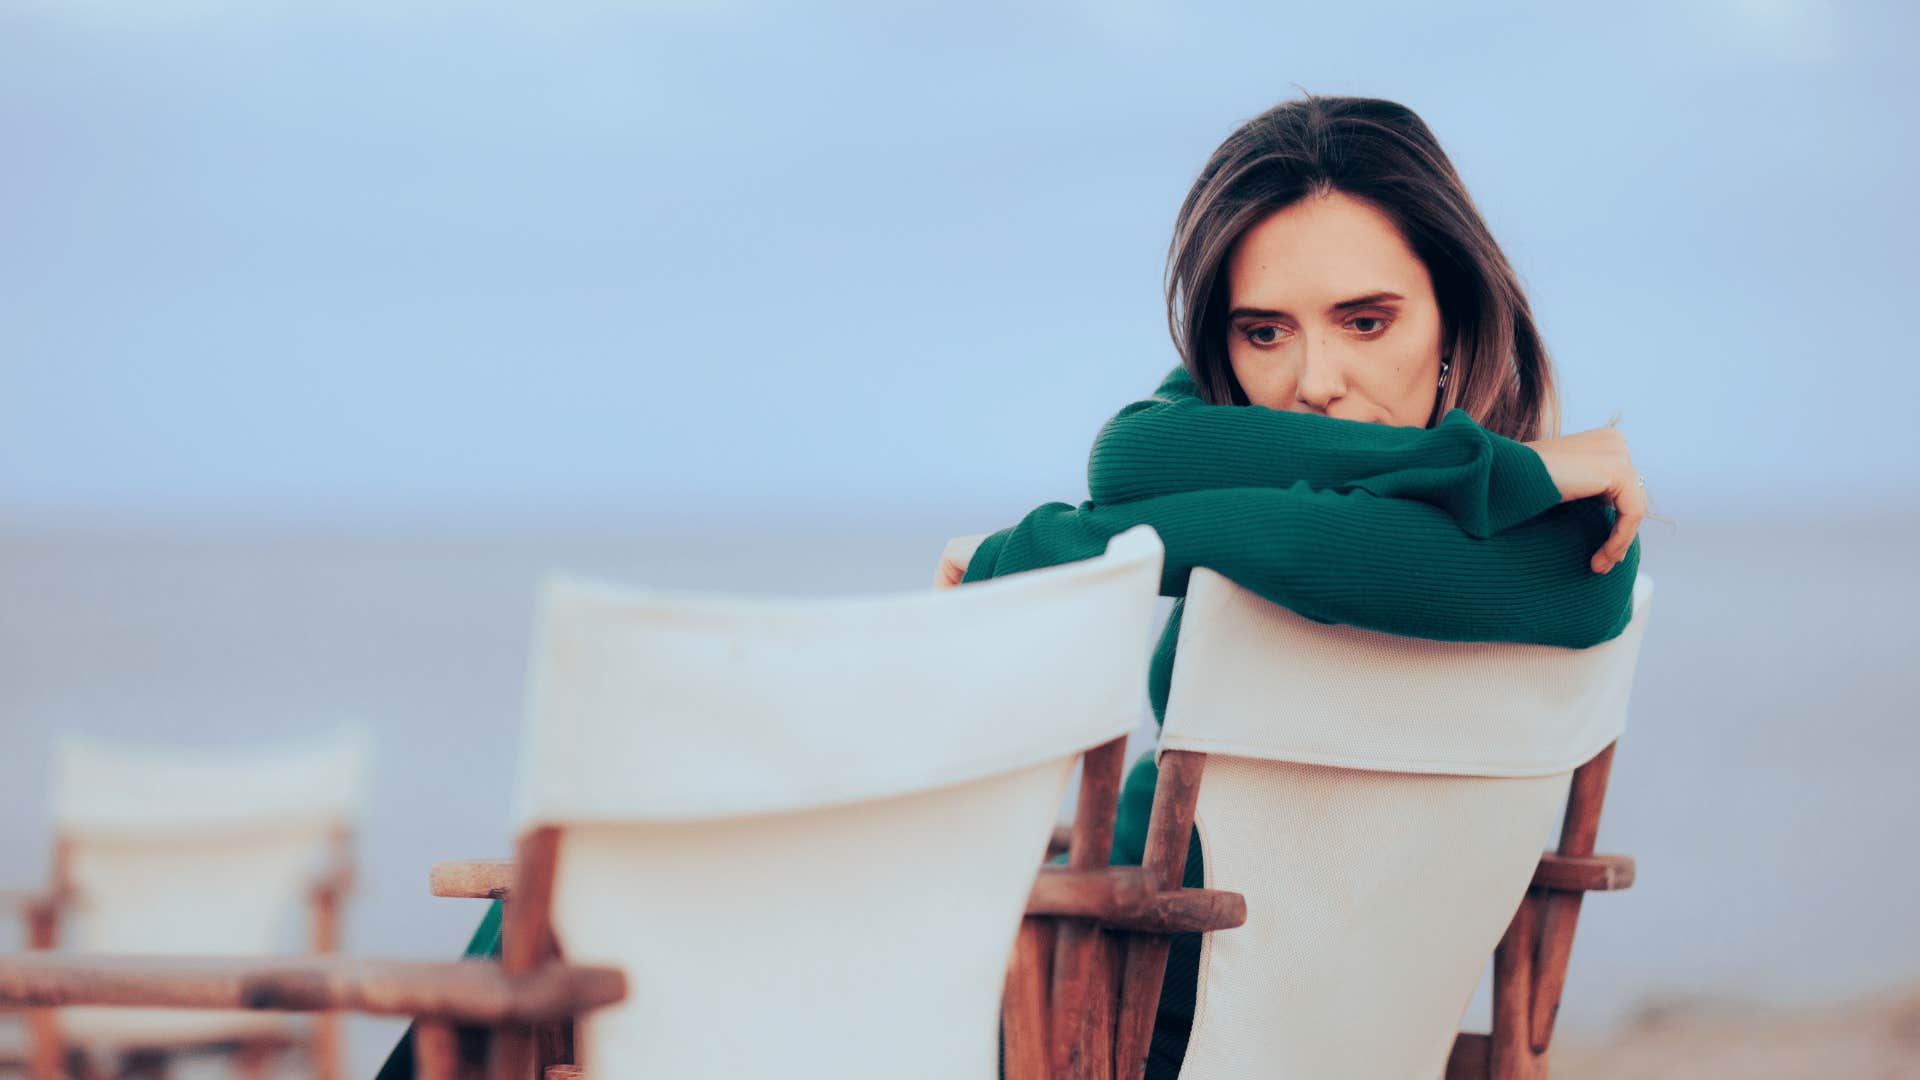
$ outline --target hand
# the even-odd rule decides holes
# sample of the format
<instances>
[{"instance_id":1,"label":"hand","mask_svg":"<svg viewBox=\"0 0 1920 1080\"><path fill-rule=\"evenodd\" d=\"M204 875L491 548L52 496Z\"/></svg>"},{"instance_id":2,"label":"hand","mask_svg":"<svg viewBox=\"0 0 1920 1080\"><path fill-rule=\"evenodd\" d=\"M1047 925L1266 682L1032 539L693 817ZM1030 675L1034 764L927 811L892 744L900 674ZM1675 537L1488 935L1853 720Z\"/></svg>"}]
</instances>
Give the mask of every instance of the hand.
<instances>
[{"instance_id":1,"label":"hand","mask_svg":"<svg viewBox=\"0 0 1920 1080\"><path fill-rule=\"evenodd\" d=\"M960 584L975 552L989 534L978 534L954 538L948 542L940 557L940 562L934 578L935 588L948 588Z\"/></svg>"},{"instance_id":2,"label":"hand","mask_svg":"<svg viewBox=\"0 0 1920 1080\"><path fill-rule=\"evenodd\" d=\"M1594 573L1607 573L1624 557L1648 511L1648 502L1642 480L1631 459L1625 436L1611 423L1606 427L1528 444L1541 458L1564 501L1605 495L1617 511L1616 525L1605 543L1591 558L1590 566Z\"/></svg>"}]
</instances>

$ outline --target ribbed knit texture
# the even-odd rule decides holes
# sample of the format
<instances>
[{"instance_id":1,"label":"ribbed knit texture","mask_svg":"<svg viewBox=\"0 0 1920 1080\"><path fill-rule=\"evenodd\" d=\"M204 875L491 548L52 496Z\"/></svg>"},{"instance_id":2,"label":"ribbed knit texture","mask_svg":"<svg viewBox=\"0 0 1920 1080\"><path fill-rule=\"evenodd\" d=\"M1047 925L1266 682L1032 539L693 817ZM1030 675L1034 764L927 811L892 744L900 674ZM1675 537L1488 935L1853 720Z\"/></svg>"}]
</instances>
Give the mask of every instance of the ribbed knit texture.
<instances>
[{"instance_id":1,"label":"ribbed knit texture","mask_svg":"<svg viewBox=\"0 0 1920 1080\"><path fill-rule=\"evenodd\" d=\"M1089 500L1078 505L1047 503L979 545L963 580L970 582L1098 556L1112 536L1142 522L1158 530L1166 550L1161 594L1183 598L1191 570L1202 566L1311 619L1436 640L1523 642L1581 648L1612 639L1628 624L1639 543L1608 574L1594 574L1587 564L1611 531L1615 513L1601 498L1563 502L1538 455L1523 445L1487 431L1458 409L1429 428L1393 427L1248 406L1215 406L1200 401L1185 370L1177 367L1150 398L1124 407L1097 435L1089 461ZM1170 959L1148 1076L1174 1076L1192 1023L1198 935L1180 935ZM1112 861L1137 866L1141 858L1157 772L1150 753L1129 771L1118 810ZM1153 657L1148 693L1156 718L1163 720L1182 610L1177 601ZM1199 886L1201 862L1197 836L1187 866L1186 885Z\"/></svg>"},{"instance_id":2,"label":"ribbed knit texture","mask_svg":"<svg viewBox=\"0 0 1920 1080\"><path fill-rule=\"evenodd\" d=\"M1090 501L1101 506L1202 490L1245 487L1286 488L1298 483L1338 492L1355 491L1427 502L1446 510L1461 531L1480 538L1497 533L1559 502L1559 495L1538 456L1521 444L1485 430L1460 409L1449 410L1432 429L1365 424L1308 414L1279 412L1261 407L1213 406L1201 401L1185 368L1176 368L1149 399L1124 407L1095 438L1088 469Z\"/></svg>"}]
</instances>

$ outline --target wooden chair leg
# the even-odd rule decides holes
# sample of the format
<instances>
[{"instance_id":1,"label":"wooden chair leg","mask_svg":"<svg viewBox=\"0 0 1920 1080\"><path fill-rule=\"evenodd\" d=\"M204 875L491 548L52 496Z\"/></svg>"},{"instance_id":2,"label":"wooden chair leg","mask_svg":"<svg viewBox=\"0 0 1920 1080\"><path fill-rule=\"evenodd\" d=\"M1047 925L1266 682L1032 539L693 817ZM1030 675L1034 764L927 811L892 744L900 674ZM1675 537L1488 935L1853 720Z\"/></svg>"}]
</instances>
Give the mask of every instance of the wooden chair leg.
<instances>
[{"instance_id":1,"label":"wooden chair leg","mask_svg":"<svg viewBox=\"0 0 1920 1080\"><path fill-rule=\"evenodd\" d=\"M1127 934L1122 973L1122 987L1116 1028L1115 1063L1117 1080L1141 1080L1144 1076L1157 1010L1159 995L1168 961L1171 939L1167 935Z\"/></svg>"},{"instance_id":2,"label":"wooden chair leg","mask_svg":"<svg viewBox=\"0 0 1920 1080\"><path fill-rule=\"evenodd\" d=\"M1536 1056L1531 1047L1531 1011L1533 996L1533 976L1541 900L1538 890L1529 889L1495 952L1493 994L1493 1026L1489 1046L1489 1074L1492 1080L1533 1080L1536 1076Z\"/></svg>"},{"instance_id":3,"label":"wooden chair leg","mask_svg":"<svg viewBox=\"0 0 1920 1080\"><path fill-rule=\"evenodd\" d=\"M533 1032L530 1026L523 1024L503 1024L494 1028L488 1052L486 1074L488 1080L536 1080Z\"/></svg>"},{"instance_id":4,"label":"wooden chair leg","mask_svg":"<svg viewBox=\"0 0 1920 1080\"><path fill-rule=\"evenodd\" d=\"M485 1028L459 1027L449 1021L423 1018L416 1021L414 1032L415 1080L483 1080L488 1071L489 1055L493 1040Z\"/></svg>"},{"instance_id":5,"label":"wooden chair leg","mask_svg":"<svg viewBox=\"0 0 1920 1080\"><path fill-rule=\"evenodd\" d=\"M1584 894L1557 891L1546 894L1542 911L1533 988L1529 1043L1536 1055L1546 1052L1557 1016L1568 968L1573 938ZM1560 855L1587 856L1594 852L1601 810L1610 776L1615 746L1610 745L1577 770L1573 777L1558 851Z\"/></svg>"},{"instance_id":6,"label":"wooden chair leg","mask_svg":"<svg viewBox=\"0 0 1920 1080\"><path fill-rule=\"evenodd\" d=\"M1161 757L1142 866L1153 889L1178 889L1182 885L1207 755L1190 751L1166 751ZM1114 1036L1115 1075L1122 1080L1139 1080L1144 1074L1172 939L1165 935L1128 934L1125 950Z\"/></svg>"},{"instance_id":7,"label":"wooden chair leg","mask_svg":"<svg viewBox=\"0 0 1920 1080\"><path fill-rule=\"evenodd\" d=\"M416 1022L414 1030L415 1080L456 1080L459 1071L460 1053L453 1024L448 1021L422 1018Z\"/></svg>"},{"instance_id":8,"label":"wooden chair leg","mask_svg":"<svg viewBox=\"0 0 1920 1080\"><path fill-rule=\"evenodd\" d=\"M315 1080L343 1080L342 1029L338 1013L327 1012L318 1014L313 1018L309 1049Z\"/></svg>"},{"instance_id":9,"label":"wooden chair leg","mask_svg":"<svg viewBox=\"0 0 1920 1080\"><path fill-rule=\"evenodd\" d=\"M27 1011L26 1018L30 1040L29 1075L32 1080L61 1080L67 1049L58 1022L58 1013L52 1009L35 1009ZM54 903L35 904L27 913L27 945L30 950L51 950L57 944L59 933L59 905ZM66 874L66 850L64 842L56 841L54 877L57 887Z\"/></svg>"},{"instance_id":10,"label":"wooden chair leg","mask_svg":"<svg viewBox=\"0 0 1920 1080\"><path fill-rule=\"evenodd\" d=\"M1052 1008L1053 1028L1053 1071L1048 1075L1072 1080L1108 1080L1112 1075L1112 1001L1117 978L1108 936L1092 921L1075 919L1066 921L1059 927L1054 959Z\"/></svg>"},{"instance_id":11,"label":"wooden chair leg","mask_svg":"<svg viewBox=\"0 0 1920 1080\"><path fill-rule=\"evenodd\" d=\"M233 1054L234 1072L238 1080L268 1080L272 1060L277 1048L270 1044L260 1041L249 1041L241 1044Z\"/></svg>"},{"instance_id":12,"label":"wooden chair leg","mask_svg":"<svg viewBox=\"0 0 1920 1080\"><path fill-rule=\"evenodd\" d=\"M542 826L523 835L516 848L513 904L503 909L500 966L508 976L525 974L559 953L550 922L552 891L561 837L558 829ZM487 1077L491 1080L539 1080L545 1065L540 1061L533 1024L504 1024L494 1027L488 1052Z\"/></svg>"},{"instance_id":13,"label":"wooden chair leg","mask_svg":"<svg viewBox=\"0 0 1920 1080\"><path fill-rule=\"evenodd\" d=\"M56 1011L51 1009L37 1009L27 1012L27 1024L30 1035L29 1077L33 1080L62 1080L63 1074L62 1064L68 1053L59 1026Z\"/></svg>"},{"instance_id":14,"label":"wooden chair leg","mask_svg":"<svg viewBox=\"0 0 1920 1080\"><path fill-rule=\"evenodd\" d=\"M352 831L337 828L332 838L334 867L309 894L309 946L315 955L331 955L339 953L341 942L342 903L351 880ZM342 1032L338 1015L334 1013L319 1013L313 1019L307 1045L310 1063L315 1080L344 1080Z\"/></svg>"},{"instance_id":15,"label":"wooden chair leg","mask_svg":"<svg viewBox=\"0 0 1920 1080\"><path fill-rule=\"evenodd\" d=\"M1039 918L1023 918L1008 972L1002 1007L1003 1072L1006 1080L1049 1080L1049 1046L1048 1017L1055 927L1051 920Z\"/></svg>"},{"instance_id":16,"label":"wooden chair leg","mask_svg":"<svg viewBox=\"0 0 1920 1080\"><path fill-rule=\"evenodd\" d=\"M1090 920L1068 919L1060 924L1055 942L1049 1024L1052 1047L1052 1076L1069 1080L1110 1080L1112 1073L1112 1001L1117 977L1107 936ZM1109 863L1118 799L1125 767L1126 740L1122 736L1085 753L1068 857L1069 868L1082 871L1102 869Z\"/></svg>"}]
</instances>

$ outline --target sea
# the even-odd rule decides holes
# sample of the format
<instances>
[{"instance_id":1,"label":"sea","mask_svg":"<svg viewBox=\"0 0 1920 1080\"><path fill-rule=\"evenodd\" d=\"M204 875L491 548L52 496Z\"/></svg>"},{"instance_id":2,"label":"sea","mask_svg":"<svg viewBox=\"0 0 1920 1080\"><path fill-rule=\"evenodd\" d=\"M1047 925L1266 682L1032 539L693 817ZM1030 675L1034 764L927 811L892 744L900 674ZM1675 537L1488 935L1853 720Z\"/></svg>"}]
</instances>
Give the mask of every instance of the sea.
<instances>
[{"instance_id":1,"label":"sea","mask_svg":"<svg viewBox=\"0 0 1920 1080\"><path fill-rule=\"evenodd\" d=\"M542 577L555 570L617 582L755 595L882 593L927 587L947 531L935 523L855 529L815 521L781 528L749 524L548 529L504 526L0 525L0 889L41 882L51 854L48 767L55 739L69 733L173 747L241 747L293 740L347 725L370 732L375 753L358 837L359 885L347 910L346 951L366 957L440 958L458 954L482 913L476 902L429 897L427 870L437 859L505 856L534 602ZM1558 1030L1567 1037L1598 1037L1649 1012L1694 1001L1795 1006L1839 1002L1920 981L1920 859L1920 633L1920 516L1789 521L1733 517L1649 523L1641 536L1655 601L1600 832L1600 849L1635 856L1639 880L1628 893L1591 897L1583 909ZM356 1017L349 1025L353 1076L369 1076L400 1029L395 1021ZM1485 1023L1485 986L1467 1021ZM20 947L11 927L0 930L0 949ZM1136 746L1152 744L1145 717Z\"/></svg>"}]
</instances>

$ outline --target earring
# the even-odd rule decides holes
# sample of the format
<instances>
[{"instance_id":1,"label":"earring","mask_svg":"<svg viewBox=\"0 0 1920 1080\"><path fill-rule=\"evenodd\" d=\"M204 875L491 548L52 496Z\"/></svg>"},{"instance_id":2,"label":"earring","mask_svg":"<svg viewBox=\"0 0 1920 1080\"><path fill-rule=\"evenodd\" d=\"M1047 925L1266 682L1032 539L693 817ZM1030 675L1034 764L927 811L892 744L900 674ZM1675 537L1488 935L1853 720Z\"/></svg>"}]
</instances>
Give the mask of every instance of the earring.
<instances>
[{"instance_id":1,"label":"earring","mask_svg":"<svg viewBox=\"0 0 1920 1080\"><path fill-rule=\"evenodd\" d=\"M1444 357L1441 362L1440 373L1438 381L1438 386L1443 388L1446 384L1450 369L1450 360Z\"/></svg>"}]
</instances>

